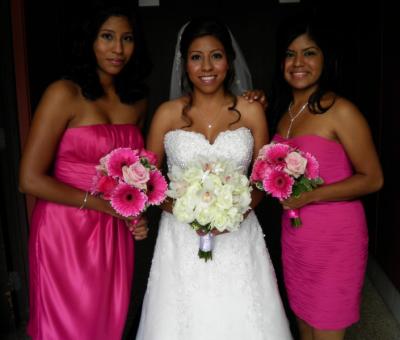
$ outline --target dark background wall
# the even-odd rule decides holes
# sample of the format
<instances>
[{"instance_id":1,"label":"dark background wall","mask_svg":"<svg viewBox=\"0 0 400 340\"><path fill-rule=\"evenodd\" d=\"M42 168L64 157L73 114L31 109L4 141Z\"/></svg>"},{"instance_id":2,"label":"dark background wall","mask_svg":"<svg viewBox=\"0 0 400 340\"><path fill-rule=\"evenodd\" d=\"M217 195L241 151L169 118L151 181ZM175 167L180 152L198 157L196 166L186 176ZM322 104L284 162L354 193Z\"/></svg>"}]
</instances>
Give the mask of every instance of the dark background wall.
<instances>
[{"instance_id":1,"label":"dark background wall","mask_svg":"<svg viewBox=\"0 0 400 340\"><path fill-rule=\"evenodd\" d=\"M391 17L392 9L385 1L362 4L362 8L335 1L324 1L322 5L315 1L303 1L299 4L280 4L276 1L247 1L241 6L233 6L231 1L223 0L205 1L161 0L161 7L140 8L143 29L154 68L147 82L151 90L149 98L150 104L148 123L155 108L162 102L168 99L169 83L177 32L192 14L216 14L227 23L242 49L252 74L254 86L268 93L271 86L275 55L275 33L279 23L283 17L302 11L306 7L323 16L332 25L343 45L344 93L358 105L369 121L384 167L387 184L381 193L365 197L370 233L370 250L395 285L400 291L400 249L398 245L400 238L399 218L396 212L400 207L394 168L390 166L400 158L397 128L400 122L396 102L400 88L400 76L396 61L396 55L392 53L393 43L399 39L395 18ZM11 22L19 18L11 17L10 0L2 0L0 10L1 35L0 46L8 54L1 54L1 65L9 66L2 68L0 103L2 112L8 112L7 118L0 118L0 137L1 162L0 257L0 264L5 270L0 272L0 283L5 282L3 291L12 297L0 302L0 320L7 314L9 322L1 326L0 334L10 328L23 326L27 317L26 238L28 223L20 202L23 197L17 193L16 176L20 151L17 128L18 122L14 77L12 72L14 55L22 52L12 48ZM47 85L62 75L68 60L71 36L81 19L96 1L59 0L55 1L23 1L25 13L26 44L30 102L33 111ZM131 309L126 335L134 332L145 287L157 230L158 212L152 211L150 239L137 244L136 257L135 280ZM270 253L277 270L278 280L281 279L279 233L280 208L274 200L266 199L259 206L256 211L261 221ZM20 279L20 286L10 288L10 273ZM10 312L10 302L15 308Z\"/></svg>"}]
</instances>

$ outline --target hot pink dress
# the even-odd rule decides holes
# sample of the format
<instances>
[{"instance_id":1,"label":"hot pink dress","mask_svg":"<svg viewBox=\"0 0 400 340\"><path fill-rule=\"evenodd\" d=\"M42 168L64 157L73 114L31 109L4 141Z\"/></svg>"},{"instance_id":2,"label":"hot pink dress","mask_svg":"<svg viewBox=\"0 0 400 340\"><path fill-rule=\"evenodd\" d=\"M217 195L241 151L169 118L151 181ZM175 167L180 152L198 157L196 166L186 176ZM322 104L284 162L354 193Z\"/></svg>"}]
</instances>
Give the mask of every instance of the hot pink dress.
<instances>
[{"instance_id":1,"label":"hot pink dress","mask_svg":"<svg viewBox=\"0 0 400 340\"><path fill-rule=\"evenodd\" d=\"M107 214L91 210L81 209L38 199L33 213L30 233L29 250L30 278L30 316L28 332L33 339L48 340L100 340L121 339L129 305L134 261L134 240L124 222ZM143 141L140 130L136 126L125 124L119 125L101 124L66 129L59 144L54 166L54 177L60 181L83 190L90 190L96 166L102 156L117 147L143 147Z\"/></svg>"},{"instance_id":2,"label":"hot pink dress","mask_svg":"<svg viewBox=\"0 0 400 340\"><path fill-rule=\"evenodd\" d=\"M336 330L344 328L359 320L359 314L361 295L367 260L368 236L364 211L362 204L358 199L353 201L322 202L305 206L300 209L301 227L295 229L291 226L287 212L284 212L282 220L282 255L285 283L290 305L296 316L305 321L315 328L326 330ZM343 147L340 143L315 135L296 136L288 140L276 134L274 140L278 142L286 142L314 155L320 164L320 175L324 180L326 184L334 183L350 177L353 173L352 165Z\"/></svg>"}]
</instances>

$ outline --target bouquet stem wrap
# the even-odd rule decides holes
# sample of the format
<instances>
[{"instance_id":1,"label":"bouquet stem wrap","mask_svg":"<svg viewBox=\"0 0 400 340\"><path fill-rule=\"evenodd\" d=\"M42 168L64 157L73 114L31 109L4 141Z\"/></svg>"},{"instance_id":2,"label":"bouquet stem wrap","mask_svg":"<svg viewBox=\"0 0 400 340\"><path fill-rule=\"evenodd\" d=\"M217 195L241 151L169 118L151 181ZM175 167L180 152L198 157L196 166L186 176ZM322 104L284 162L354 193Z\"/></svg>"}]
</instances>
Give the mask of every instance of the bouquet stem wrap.
<instances>
[{"instance_id":1,"label":"bouquet stem wrap","mask_svg":"<svg viewBox=\"0 0 400 340\"><path fill-rule=\"evenodd\" d=\"M199 249L198 254L199 258L201 258L205 260L206 263L208 260L212 260L212 251L214 243L214 238L213 234L209 232L210 233L200 236Z\"/></svg>"},{"instance_id":2,"label":"bouquet stem wrap","mask_svg":"<svg viewBox=\"0 0 400 340\"><path fill-rule=\"evenodd\" d=\"M299 209L289 209L288 211L290 220L291 222L292 227L300 227L302 224L302 222L300 218L300 213Z\"/></svg>"}]
</instances>

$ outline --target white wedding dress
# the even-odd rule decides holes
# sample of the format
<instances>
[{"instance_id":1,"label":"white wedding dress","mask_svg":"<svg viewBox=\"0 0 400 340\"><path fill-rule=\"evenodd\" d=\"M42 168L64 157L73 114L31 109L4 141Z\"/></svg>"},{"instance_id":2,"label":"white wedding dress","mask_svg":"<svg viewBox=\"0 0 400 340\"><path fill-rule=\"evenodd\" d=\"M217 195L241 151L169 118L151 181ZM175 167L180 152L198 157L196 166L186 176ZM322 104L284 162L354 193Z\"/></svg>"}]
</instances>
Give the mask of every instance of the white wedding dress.
<instances>
[{"instance_id":1,"label":"white wedding dress","mask_svg":"<svg viewBox=\"0 0 400 340\"><path fill-rule=\"evenodd\" d=\"M251 212L237 231L220 235L215 238L212 260L206 262L198 257L199 237L191 227L178 221L172 214L164 212L162 216L146 293L143 304L141 319L136 339L141 340L283 340L292 339L278 290L274 270L263 237L263 233L255 214ZM201 133L179 130L170 131L165 136L164 142L169 169L173 164L183 167L198 156L214 156L228 158L247 169L252 159L253 137L249 129L243 127L238 129L221 132L212 145Z\"/></svg>"}]
</instances>

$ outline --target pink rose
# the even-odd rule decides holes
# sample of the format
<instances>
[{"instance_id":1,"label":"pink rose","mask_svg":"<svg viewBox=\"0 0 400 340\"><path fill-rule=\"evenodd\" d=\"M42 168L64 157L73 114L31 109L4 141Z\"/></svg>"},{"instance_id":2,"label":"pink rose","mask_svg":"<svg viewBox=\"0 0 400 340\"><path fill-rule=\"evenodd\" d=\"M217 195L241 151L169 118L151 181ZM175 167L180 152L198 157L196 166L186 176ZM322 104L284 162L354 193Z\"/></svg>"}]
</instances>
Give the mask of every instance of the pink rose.
<instances>
[{"instance_id":1,"label":"pink rose","mask_svg":"<svg viewBox=\"0 0 400 340\"><path fill-rule=\"evenodd\" d=\"M146 189L146 184L150 177L149 172L150 171L139 162L137 162L129 166L124 166L122 169L123 174L123 178L126 183L134 186L140 189Z\"/></svg>"},{"instance_id":2,"label":"pink rose","mask_svg":"<svg viewBox=\"0 0 400 340\"><path fill-rule=\"evenodd\" d=\"M297 152L291 152L285 157L286 167L284 171L290 175L294 176L296 178L304 174L306 168L307 162L307 160Z\"/></svg>"}]
</instances>

